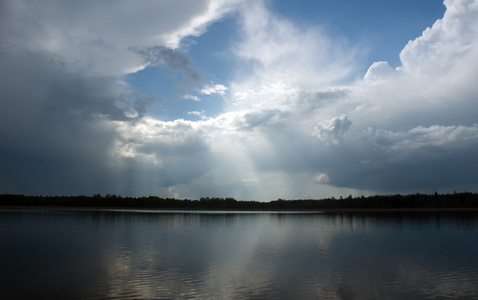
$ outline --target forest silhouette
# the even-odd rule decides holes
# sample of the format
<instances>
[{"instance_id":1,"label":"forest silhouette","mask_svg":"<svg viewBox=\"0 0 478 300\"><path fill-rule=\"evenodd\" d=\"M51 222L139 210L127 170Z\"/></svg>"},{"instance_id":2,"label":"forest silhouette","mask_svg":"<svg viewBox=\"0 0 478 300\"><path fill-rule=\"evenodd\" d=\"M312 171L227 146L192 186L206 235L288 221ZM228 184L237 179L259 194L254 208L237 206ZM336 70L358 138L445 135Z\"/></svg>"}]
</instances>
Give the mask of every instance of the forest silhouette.
<instances>
[{"instance_id":1,"label":"forest silhouette","mask_svg":"<svg viewBox=\"0 0 478 300\"><path fill-rule=\"evenodd\" d=\"M232 198L214 198L204 197L197 200L186 199L164 198L155 196L141 197L124 197L111 194L104 195L96 194L92 196L32 196L17 194L0 194L0 207L67 207L90 208L133 208L156 209L195 210L316 210L379 209L413 209L478 208L478 193L463 192L450 194L423 194L419 193L404 195L397 194L393 195L379 195L354 197L350 195L346 198L302 199L285 200L281 199L266 202L239 200Z\"/></svg>"}]
</instances>

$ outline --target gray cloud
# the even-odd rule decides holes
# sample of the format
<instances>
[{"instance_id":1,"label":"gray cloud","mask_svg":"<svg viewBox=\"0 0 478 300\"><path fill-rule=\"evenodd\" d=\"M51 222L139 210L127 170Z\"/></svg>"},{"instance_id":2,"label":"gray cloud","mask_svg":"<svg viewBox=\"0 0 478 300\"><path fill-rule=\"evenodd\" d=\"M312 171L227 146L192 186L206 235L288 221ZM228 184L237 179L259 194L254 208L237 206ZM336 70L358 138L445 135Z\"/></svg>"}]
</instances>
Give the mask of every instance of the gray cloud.
<instances>
[{"instance_id":1,"label":"gray cloud","mask_svg":"<svg viewBox=\"0 0 478 300\"><path fill-rule=\"evenodd\" d=\"M130 148L137 144L141 158L119 155L118 145L124 146L125 140L119 133L123 127L131 127L141 123L146 116L148 105L159 100L131 92L122 75L141 68L142 63L159 64L181 74L183 82L189 87L200 80L200 74L194 69L192 61L185 53L165 46L175 47L183 36L200 34L208 23L228 12L229 6L213 1L141 1L133 4L129 1L101 2L92 1L72 2L41 0L35 2L6 0L0 3L0 140L0 192L35 194L85 194L122 192L127 195L161 191L155 187L184 182L205 172L194 160L207 152L207 147L193 136L175 143L157 143L131 139L126 142ZM160 157L171 156L163 167L154 168L149 161L141 159L147 155ZM127 186L134 180L144 179L154 174L148 185ZM133 52L131 48L142 49L143 55ZM178 168L184 162L190 165ZM197 149L191 153L187 149ZM206 157L200 161L207 162Z\"/></svg>"},{"instance_id":2,"label":"gray cloud","mask_svg":"<svg viewBox=\"0 0 478 300\"><path fill-rule=\"evenodd\" d=\"M253 130L256 128L260 128L268 130L272 129L274 127L282 127L286 125L282 123L289 113L281 111L277 109L265 109L265 110L249 112L244 114L240 119L236 120L236 125L239 130Z\"/></svg>"},{"instance_id":3,"label":"gray cloud","mask_svg":"<svg viewBox=\"0 0 478 300\"><path fill-rule=\"evenodd\" d=\"M326 157L328 162L322 161L319 166L328 175L329 183L338 186L388 193L401 192L407 193L412 191L427 192L449 192L455 189L474 189L478 175L473 170L478 161L472 153L478 151L478 133L476 125L471 127L455 126L432 126L427 128L421 127L415 128L408 131L395 132L379 130L367 130L360 139L337 145L333 145Z\"/></svg>"},{"instance_id":4,"label":"gray cloud","mask_svg":"<svg viewBox=\"0 0 478 300\"><path fill-rule=\"evenodd\" d=\"M109 158L109 152L113 145L115 132L108 122L104 121L102 116L111 119L125 118L123 111L115 105L115 97L120 97L116 83L109 78L86 78L81 74L64 70L62 62L44 53L37 53L29 51L21 51L10 53L3 48L0 55L0 66L2 79L0 83L1 96L0 107L1 114L0 123L0 137L2 141L0 149L1 164L0 173L0 190L7 192L44 194L75 193L85 193L103 189L110 184L111 170L106 168Z\"/></svg>"},{"instance_id":5,"label":"gray cloud","mask_svg":"<svg viewBox=\"0 0 478 300\"><path fill-rule=\"evenodd\" d=\"M341 141L344 134L350 127L352 123L345 114L341 116L333 118L330 120L321 123L315 126L315 131L318 138L328 144L332 143L335 144L339 143Z\"/></svg>"},{"instance_id":6,"label":"gray cloud","mask_svg":"<svg viewBox=\"0 0 478 300\"><path fill-rule=\"evenodd\" d=\"M131 50L139 55L144 59L143 64L164 67L182 74L182 87L185 88L189 87L190 88L195 86L201 82L201 75L194 67L193 60L184 52L178 49L173 49L163 46L152 46L154 47L136 48L132 48Z\"/></svg>"},{"instance_id":7,"label":"gray cloud","mask_svg":"<svg viewBox=\"0 0 478 300\"><path fill-rule=\"evenodd\" d=\"M159 130L159 138L148 140L143 136L132 136L126 139L118 131L121 126L131 127L141 122L144 117L147 105L156 99L140 98L130 92L117 78L105 76L92 76L79 69L68 69L68 65L57 57L42 52L22 51L10 53L8 47L0 52L0 69L10 71L2 73L0 110L2 114L0 121L0 138L2 142L0 149L1 164L0 173L0 189L5 192L36 194L71 194L116 193L141 195L146 190L141 190L142 185L148 185L148 190L158 191L163 187L186 183L208 171L208 163L211 159L207 146L196 130L189 125L180 123L169 129ZM124 144L134 148L138 157L117 156L117 147ZM141 157L157 158L159 165Z\"/></svg>"},{"instance_id":8,"label":"gray cloud","mask_svg":"<svg viewBox=\"0 0 478 300\"><path fill-rule=\"evenodd\" d=\"M160 45L167 45L174 48L178 46L181 38L190 34L197 35L204 31L207 24L226 13L230 8L228 4L212 0L191 0L141 1L135 4L128 0L110 1L94 1L68 2L56 0L39 0L32 3L26 0L6 0L1 3L0 35L3 42L7 42L22 48L46 52L62 56L66 62L80 66L94 73L106 75L120 75L138 68L142 60L135 54L128 50L132 47L144 48Z\"/></svg>"}]
</instances>

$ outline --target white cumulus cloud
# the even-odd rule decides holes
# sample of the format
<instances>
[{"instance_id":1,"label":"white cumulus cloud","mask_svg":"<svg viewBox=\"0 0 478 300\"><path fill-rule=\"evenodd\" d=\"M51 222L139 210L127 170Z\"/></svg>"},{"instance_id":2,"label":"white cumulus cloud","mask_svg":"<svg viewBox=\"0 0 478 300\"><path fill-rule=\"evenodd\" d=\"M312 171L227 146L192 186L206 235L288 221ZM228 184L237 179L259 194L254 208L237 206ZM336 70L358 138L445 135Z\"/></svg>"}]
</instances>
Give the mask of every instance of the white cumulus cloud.
<instances>
[{"instance_id":1,"label":"white cumulus cloud","mask_svg":"<svg viewBox=\"0 0 478 300\"><path fill-rule=\"evenodd\" d=\"M200 94L208 95L215 94L224 95L228 88L221 84L214 84L212 85L207 85L203 87L200 91Z\"/></svg>"}]
</instances>

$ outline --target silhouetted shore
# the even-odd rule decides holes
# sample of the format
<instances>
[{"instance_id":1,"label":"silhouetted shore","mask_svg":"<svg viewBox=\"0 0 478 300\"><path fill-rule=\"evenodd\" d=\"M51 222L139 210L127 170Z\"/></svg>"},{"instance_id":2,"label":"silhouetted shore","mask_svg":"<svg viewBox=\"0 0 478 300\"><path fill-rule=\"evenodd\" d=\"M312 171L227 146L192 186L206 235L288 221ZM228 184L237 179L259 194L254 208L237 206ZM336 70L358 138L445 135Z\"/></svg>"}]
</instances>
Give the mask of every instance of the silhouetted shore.
<instances>
[{"instance_id":1,"label":"silhouetted shore","mask_svg":"<svg viewBox=\"0 0 478 300\"><path fill-rule=\"evenodd\" d=\"M238 200L231 198L213 198L205 197L198 200L167 198L153 196L145 197L124 197L115 195L71 196L31 196L15 194L0 194L0 207L5 208L63 208L106 209L110 208L119 209L150 209L173 210L267 210L278 211L282 210L321 211L371 211L453 211L478 210L478 194L466 192L464 193L442 194L433 194L383 195L352 197L351 195L345 198L305 199L295 199L289 200L279 199L267 202Z\"/></svg>"}]
</instances>

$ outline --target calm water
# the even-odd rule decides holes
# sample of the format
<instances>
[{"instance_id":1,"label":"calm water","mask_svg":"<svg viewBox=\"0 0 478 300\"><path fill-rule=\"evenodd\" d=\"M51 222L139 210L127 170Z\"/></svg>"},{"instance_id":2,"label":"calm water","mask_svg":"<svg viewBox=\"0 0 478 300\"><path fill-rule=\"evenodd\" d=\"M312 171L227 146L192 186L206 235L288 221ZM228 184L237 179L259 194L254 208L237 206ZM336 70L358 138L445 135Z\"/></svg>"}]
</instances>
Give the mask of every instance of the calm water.
<instances>
[{"instance_id":1,"label":"calm water","mask_svg":"<svg viewBox=\"0 0 478 300\"><path fill-rule=\"evenodd\" d=\"M243 213L181 212L8 210L0 210L0 299L478 299L478 215L473 213L405 214Z\"/></svg>"}]
</instances>

